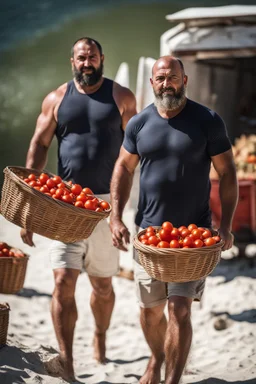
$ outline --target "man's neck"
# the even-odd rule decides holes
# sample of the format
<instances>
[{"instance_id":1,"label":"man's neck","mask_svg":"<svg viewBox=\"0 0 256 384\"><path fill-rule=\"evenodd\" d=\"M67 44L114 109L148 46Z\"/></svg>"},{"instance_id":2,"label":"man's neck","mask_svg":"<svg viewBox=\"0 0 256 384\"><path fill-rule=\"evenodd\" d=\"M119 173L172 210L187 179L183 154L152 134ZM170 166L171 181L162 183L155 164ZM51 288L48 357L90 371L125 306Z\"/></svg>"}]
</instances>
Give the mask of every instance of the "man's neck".
<instances>
[{"instance_id":1,"label":"man's neck","mask_svg":"<svg viewBox=\"0 0 256 384\"><path fill-rule=\"evenodd\" d=\"M157 110L160 116L164 118L169 119L174 117L180 113L184 108L185 107L187 102L187 98L185 98L184 102L181 106L176 109L172 110L161 109L160 107L157 107Z\"/></svg>"},{"instance_id":2,"label":"man's neck","mask_svg":"<svg viewBox=\"0 0 256 384\"><path fill-rule=\"evenodd\" d=\"M100 88L104 80L104 79L103 75L98 82L96 84L92 85L80 85L82 84L78 83L76 79L74 79L75 87L76 85L77 90L81 93L89 94L94 93Z\"/></svg>"}]
</instances>

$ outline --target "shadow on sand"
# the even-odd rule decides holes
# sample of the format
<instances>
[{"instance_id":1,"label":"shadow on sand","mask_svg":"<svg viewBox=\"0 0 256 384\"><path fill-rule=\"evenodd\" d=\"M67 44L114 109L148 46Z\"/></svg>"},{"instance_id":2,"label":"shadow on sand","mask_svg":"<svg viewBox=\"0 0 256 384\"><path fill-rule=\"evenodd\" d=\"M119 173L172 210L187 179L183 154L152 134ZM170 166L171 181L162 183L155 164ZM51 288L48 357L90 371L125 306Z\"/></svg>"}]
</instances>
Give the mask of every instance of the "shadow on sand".
<instances>
[{"instance_id":1,"label":"shadow on sand","mask_svg":"<svg viewBox=\"0 0 256 384\"><path fill-rule=\"evenodd\" d=\"M51 298L53 296L50 294L46 293L37 291L37 290L30 288L24 288L17 293L16 294L17 296L29 298L36 297L47 297Z\"/></svg>"},{"instance_id":2,"label":"shadow on sand","mask_svg":"<svg viewBox=\"0 0 256 384\"><path fill-rule=\"evenodd\" d=\"M225 278L224 284L225 283L231 281L236 277L239 276L249 277L252 278L256 278L256 262L255 264L253 260L246 258L239 257L229 260L221 259L220 263L219 263L210 275L211 276L213 277L218 276L224 276Z\"/></svg>"},{"instance_id":3,"label":"shadow on sand","mask_svg":"<svg viewBox=\"0 0 256 384\"><path fill-rule=\"evenodd\" d=\"M190 384L256 384L256 376L255 378L247 380L241 381L240 380L236 381L228 381L220 379L214 378L210 378L195 382L187 383Z\"/></svg>"}]
</instances>

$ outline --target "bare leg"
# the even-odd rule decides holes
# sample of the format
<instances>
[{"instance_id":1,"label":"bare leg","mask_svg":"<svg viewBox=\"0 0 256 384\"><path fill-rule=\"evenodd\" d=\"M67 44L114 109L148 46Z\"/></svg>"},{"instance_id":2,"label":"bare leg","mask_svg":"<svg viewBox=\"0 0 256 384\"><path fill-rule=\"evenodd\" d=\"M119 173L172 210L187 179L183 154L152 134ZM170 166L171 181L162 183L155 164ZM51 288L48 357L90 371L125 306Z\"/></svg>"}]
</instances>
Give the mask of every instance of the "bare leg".
<instances>
[{"instance_id":1,"label":"bare leg","mask_svg":"<svg viewBox=\"0 0 256 384\"><path fill-rule=\"evenodd\" d=\"M161 377L161 367L164 360L164 344L166 329L166 318L164 314L164 310L165 304L162 304L152 308L141 308L141 317L140 315L142 329L144 333L145 338L152 352L152 355L149 362L145 372L138 383L142 384L159 384Z\"/></svg>"},{"instance_id":2,"label":"bare leg","mask_svg":"<svg viewBox=\"0 0 256 384\"><path fill-rule=\"evenodd\" d=\"M185 366L191 344L192 336L192 329L190 317L191 310L191 306L193 299L184 297L174 296L169 298L168 306L169 318L166 336L165 347L166 365L165 384L178 384Z\"/></svg>"},{"instance_id":3,"label":"bare leg","mask_svg":"<svg viewBox=\"0 0 256 384\"><path fill-rule=\"evenodd\" d=\"M77 278L80 272L79 270L62 268L54 270L55 286L51 306L51 311L53 323L56 335L60 350L60 362L63 369L62 377L68 381L74 380L73 359L72 350L75 325L77 318L77 310L74 295Z\"/></svg>"},{"instance_id":4,"label":"bare leg","mask_svg":"<svg viewBox=\"0 0 256 384\"><path fill-rule=\"evenodd\" d=\"M90 302L92 310L95 320L95 326L96 326L93 343L94 347L94 357L99 363L104 363L106 359L105 357L106 349L106 332L109 327L112 313L114 307L115 297L112 285L112 278L102 278L89 276L93 289Z\"/></svg>"}]
</instances>

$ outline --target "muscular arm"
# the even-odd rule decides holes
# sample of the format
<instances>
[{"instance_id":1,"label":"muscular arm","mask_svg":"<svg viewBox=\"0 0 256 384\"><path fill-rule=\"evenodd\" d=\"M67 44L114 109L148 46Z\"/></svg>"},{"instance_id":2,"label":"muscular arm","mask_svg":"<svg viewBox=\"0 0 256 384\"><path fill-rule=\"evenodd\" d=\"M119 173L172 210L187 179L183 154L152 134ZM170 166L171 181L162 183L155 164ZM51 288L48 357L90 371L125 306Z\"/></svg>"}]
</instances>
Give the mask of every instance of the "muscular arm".
<instances>
[{"instance_id":1,"label":"muscular arm","mask_svg":"<svg viewBox=\"0 0 256 384\"><path fill-rule=\"evenodd\" d=\"M232 221L234 213L236 208L238 196L238 187L236 174L236 170L233 158L232 150L231 149L221 154L212 157L213 165L218 174L219 178L219 193L221 204L222 214L220 226L220 233L225 242L223 250L229 249L233 243L233 237L231 234Z\"/></svg>"},{"instance_id":2,"label":"muscular arm","mask_svg":"<svg viewBox=\"0 0 256 384\"><path fill-rule=\"evenodd\" d=\"M124 131L125 129L127 124L131 117L137 114L136 105L136 99L133 93L127 88L123 87L116 83L114 83L113 92L113 96L119 109L122 119L122 127Z\"/></svg>"},{"instance_id":3,"label":"muscular arm","mask_svg":"<svg viewBox=\"0 0 256 384\"><path fill-rule=\"evenodd\" d=\"M57 91L55 91L46 96L42 104L42 109L40 114L37 120L36 127L35 131L30 143L27 155L26 164L26 168L33 168L41 170L45 167L47 160L47 155L49 147L53 138L54 134L57 124L54 113L56 106L59 102L59 95Z\"/></svg>"},{"instance_id":4,"label":"muscular arm","mask_svg":"<svg viewBox=\"0 0 256 384\"><path fill-rule=\"evenodd\" d=\"M129 243L129 232L125 225L123 224L122 220L122 216L124 208L129 198L135 169L139 161L139 155L131 154L122 147L112 175L111 188L110 190L111 194L111 200L112 210L110 224L111 229L112 233L113 244L118 248L123 250L127 250L124 246L123 239L125 243Z\"/></svg>"}]
</instances>

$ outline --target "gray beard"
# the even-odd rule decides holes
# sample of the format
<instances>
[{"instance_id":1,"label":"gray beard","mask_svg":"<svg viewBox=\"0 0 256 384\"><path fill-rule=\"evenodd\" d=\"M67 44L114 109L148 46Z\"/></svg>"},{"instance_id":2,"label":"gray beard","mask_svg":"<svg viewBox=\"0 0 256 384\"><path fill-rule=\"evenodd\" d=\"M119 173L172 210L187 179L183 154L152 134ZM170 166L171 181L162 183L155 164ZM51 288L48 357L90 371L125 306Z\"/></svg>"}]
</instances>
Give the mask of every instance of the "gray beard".
<instances>
[{"instance_id":1,"label":"gray beard","mask_svg":"<svg viewBox=\"0 0 256 384\"><path fill-rule=\"evenodd\" d=\"M185 91L185 87L180 91L179 95L165 95L167 96L157 95L154 91L155 95L154 105L158 108L165 111L171 111L175 110L179 108L183 105L186 98Z\"/></svg>"}]
</instances>

